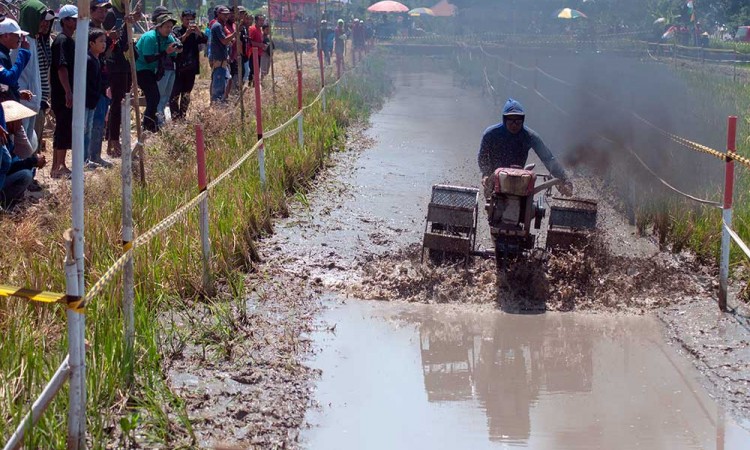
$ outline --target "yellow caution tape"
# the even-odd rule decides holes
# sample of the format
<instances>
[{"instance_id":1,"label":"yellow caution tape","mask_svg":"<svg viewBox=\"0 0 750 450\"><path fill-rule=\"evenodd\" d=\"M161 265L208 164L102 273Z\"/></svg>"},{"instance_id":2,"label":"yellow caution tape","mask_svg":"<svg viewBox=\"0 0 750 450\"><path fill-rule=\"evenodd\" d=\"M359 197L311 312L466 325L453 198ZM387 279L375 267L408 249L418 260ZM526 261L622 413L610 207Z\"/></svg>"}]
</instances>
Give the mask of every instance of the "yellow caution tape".
<instances>
[{"instance_id":1,"label":"yellow caution tape","mask_svg":"<svg viewBox=\"0 0 750 450\"><path fill-rule=\"evenodd\" d=\"M52 303L59 302L67 297L64 294L46 291L42 291L33 289L16 287L7 285L0 285L0 296L7 297L20 297L31 301L47 303Z\"/></svg>"},{"instance_id":2,"label":"yellow caution tape","mask_svg":"<svg viewBox=\"0 0 750 450\"><path fill-rule=\"evenodd\" d=\"M79 297L70 297L67 303L67 308L72 311L81 314L85 313L84 305L84 300Z\"/></svg>"},{"instance_id":3,"label":"yellow caution tape","mask_svg":"<svg viewBox=\"0 0 750 450\"><path fill-rule=\"evenodd\" d=\"M126 252L133 248L133 244L132 241L130 242L124 242L123 245L123 252Z\"/></svg>"}]
</instances>

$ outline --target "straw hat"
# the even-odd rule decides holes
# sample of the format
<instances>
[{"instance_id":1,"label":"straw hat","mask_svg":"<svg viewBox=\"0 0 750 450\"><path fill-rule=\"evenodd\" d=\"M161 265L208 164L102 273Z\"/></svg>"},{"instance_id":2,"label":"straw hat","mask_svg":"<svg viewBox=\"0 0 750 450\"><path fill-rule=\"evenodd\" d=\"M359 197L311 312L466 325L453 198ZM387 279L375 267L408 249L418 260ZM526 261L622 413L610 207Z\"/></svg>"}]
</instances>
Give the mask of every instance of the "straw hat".
<instances>
[{"instance_id":1,"label":"straw hat","mask_svg":"<svg viewBox=\"0 0 750 450\"><path fill-rule=\"evenodd\" d=\"M37 113L31 109L25 106L18 102L11 100L1 102L4 113L6 122L7 123L20 120L31 117L37 115Z\"/></svg>"}]
</instances>

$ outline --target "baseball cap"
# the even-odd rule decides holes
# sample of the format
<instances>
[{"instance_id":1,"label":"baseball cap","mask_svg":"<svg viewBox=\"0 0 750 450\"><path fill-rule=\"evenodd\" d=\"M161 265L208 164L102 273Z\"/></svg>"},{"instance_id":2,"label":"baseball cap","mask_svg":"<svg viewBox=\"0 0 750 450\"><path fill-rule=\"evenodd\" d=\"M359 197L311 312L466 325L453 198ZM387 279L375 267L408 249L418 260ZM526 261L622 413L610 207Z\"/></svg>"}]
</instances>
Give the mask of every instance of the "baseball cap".
<instances>
[{"instance_id":1,"label":"baseball cap","mask_svg":"<svg viewBox=\"0 0 750 450\"><path fill-rule=\"evenodd\" d=\"M58 18L61 20L67 18L78 18L78 8L74 5L65 5L60 8L58 14Z\"/></svg>"},{"instance_id":2,"label":"baseball cap","mask_svg":"<svg viewBox=\"0 0 750 450\"><path fill-rule=\"evenodd\" d=\"M0 35L5 34L12 34L10 33L16 34L20 36L25 36L30 33L23 31L15 20L7 18L0 23Z\"/></svg>"},{"instance_id":3,"label":"baseball cap","mask_svg":"<svg viewBox=\"0 0 750 450\"><path fill-rule=\"evenodd\" d=\"M183 17L187 16L195 18L196 17L196 13L194 10L190 9L187 9L182 11L181 17Z\"/></svg>"},{"instance_id":4,"label":"baseball cap","mask_svg":"<svg viewBox=\"0 0 750 450\"><path fill-rule=\"evenodd\" d=\"M48 21L53 20L57 17L56 16L53 10L50 9L45 11L43 16L41 20L44 21Z\"/></svg>"},{"instance_id":5,"label":"baseball cap","mask_svg":"<svg viewBox=\"0 0 750 450\"><path fill-rule=\"evenodd\" d=\"M216 11L217 9L217 14L226 14L230 13L230 12L229 8L223 5L218 5Z\"/></svg>"}]
</instances>

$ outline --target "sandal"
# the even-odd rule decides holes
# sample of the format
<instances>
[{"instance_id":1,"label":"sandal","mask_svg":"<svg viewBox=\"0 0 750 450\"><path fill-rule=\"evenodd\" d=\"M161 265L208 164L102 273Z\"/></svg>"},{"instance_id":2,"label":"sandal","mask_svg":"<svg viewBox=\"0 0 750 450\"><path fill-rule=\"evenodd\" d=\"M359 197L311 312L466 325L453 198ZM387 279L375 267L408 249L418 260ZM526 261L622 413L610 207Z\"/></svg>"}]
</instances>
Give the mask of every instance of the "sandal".
<instances>
[{"instance_id":1,"label":"sandal","mask_svg":"<svg viewBox=\"0 0 750 450\"><path fill-rule=\"evenodd\" d=\"M71 170L66 167L62 167L55 170L51 170L50 175L51 178L56 179L68 179L70 178L72 173Z\"/></svg>"}]
</instances>

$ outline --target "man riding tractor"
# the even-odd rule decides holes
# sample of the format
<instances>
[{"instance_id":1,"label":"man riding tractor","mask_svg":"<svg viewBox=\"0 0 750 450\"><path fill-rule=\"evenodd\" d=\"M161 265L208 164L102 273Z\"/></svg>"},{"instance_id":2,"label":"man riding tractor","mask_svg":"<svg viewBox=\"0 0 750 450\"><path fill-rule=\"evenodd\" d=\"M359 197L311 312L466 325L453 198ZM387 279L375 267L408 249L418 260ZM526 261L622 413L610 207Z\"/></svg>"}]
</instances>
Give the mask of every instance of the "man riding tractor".
<instances>
[{"instance_id":1,"label":"man riding tractor","mask_svg":"<svg viewBox=\"0 0 750 450\"><path fill-rule=\"evenodd\" d=\"M508 99L503 108L502 122L487 128L483 135L477 161L482 174L482 183L485 193L485 197L489 200L495 187L492 175L499 168L524 167L530 148L534 150L545 166L554 177L563 181L557 185L557 190L563 195L568 196L572 195L572 185L568 180L566 173L537 133L524 126L525 114L523 107L519 102L513 99Z\"/></svg>"}]
</instances>

